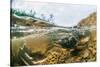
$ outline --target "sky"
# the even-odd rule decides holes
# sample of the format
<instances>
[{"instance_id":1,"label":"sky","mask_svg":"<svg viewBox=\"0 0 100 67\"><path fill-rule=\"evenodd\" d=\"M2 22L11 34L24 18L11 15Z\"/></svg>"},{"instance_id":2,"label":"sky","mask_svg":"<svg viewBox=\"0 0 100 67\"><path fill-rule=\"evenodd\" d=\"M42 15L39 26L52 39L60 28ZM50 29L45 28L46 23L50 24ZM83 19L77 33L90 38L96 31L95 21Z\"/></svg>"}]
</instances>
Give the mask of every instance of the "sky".
<instances>
[{"instance_id":1,"label":"sky","mask_svg":"<svg viewBox=\"0 0 100 67\"><path fill-rule=\"evenodd\" d=\"M21 10L26 10L24 11L29 12L31 10L35 10L37 14L36 15L37 17L41 17L41 14L44 14L46 17L47 20L49 16L51 14L55 15L54 16L54 23L61 26L67 26L68 27L76 25L80 22L79 21L85 18L91 14L91 13L96 12L96 6L92 5L84 5L70 4L57 3L43 2L32 1L18 0L13 0L12 3L12 8L18 9Z\"/></svg>"}]
</instances>

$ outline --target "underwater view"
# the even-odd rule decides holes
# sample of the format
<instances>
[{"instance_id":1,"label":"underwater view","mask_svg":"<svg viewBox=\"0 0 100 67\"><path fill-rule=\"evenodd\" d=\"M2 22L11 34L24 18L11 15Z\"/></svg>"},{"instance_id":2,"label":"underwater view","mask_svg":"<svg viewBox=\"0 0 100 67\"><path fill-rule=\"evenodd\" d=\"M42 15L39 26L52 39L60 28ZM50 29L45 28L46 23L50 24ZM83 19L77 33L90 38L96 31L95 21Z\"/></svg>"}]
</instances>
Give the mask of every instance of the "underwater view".
<instances>
[{"instance_id":1,"label":"underwater view","mask_svg":"<svg viewBox=\"0 0 100 67\"><path fill-rule=\"evenodd\" d=\"M89 62L96 62L96 40L97 42L96 33L96 19L97 17L96 6L92 5L86 5L68 4L58 3L46 2L42 2L19 0L13 0L11 1L10 16L10 52L11 66L20 66L41 65L60 64L76 63Z\"/></svg>"}]
</instances>

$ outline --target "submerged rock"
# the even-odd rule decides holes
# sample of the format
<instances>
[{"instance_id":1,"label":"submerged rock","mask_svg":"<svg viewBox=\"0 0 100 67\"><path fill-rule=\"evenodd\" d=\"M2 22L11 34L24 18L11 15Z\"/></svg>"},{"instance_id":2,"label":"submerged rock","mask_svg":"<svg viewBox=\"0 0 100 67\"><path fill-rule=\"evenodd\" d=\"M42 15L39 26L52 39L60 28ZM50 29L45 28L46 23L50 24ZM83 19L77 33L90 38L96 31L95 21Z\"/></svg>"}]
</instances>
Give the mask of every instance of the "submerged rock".
<instances>
[{"instance_id":1,"label":"submerged rock","mask_svg":"<svg viewBox=\"0 0 100 67\"><path fill-rule=\"evenodd\" d=\"M74 37L70 36L72 37L66 37L60 40L59 39L59 44L63 46L62 47L68 48L72 48L75 47L75 46L77 42L77 41Z\"/></svg>"}]
</instances>

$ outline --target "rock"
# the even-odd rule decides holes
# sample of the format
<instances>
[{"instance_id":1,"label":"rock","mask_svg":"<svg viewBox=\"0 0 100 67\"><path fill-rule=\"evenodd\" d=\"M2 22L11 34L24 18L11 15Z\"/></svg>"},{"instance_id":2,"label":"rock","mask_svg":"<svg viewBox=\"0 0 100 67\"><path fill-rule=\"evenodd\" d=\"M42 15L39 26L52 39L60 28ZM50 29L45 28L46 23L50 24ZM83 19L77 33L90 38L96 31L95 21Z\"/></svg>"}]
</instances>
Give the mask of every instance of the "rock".
<instances>
[{"instance_id":1,"label":"rock","mask_svg":"<svg viewBox=\"0 0 100 67\"><path fill-rule=\"evenodd\" d=\"M77 41L76 37L72 34L71 35L67 35L61 39L58 40L58 44L59 44L64 48L74 48L76 45Z\"/></svg>"},{"instance_id":2,"label":"rock","mask_svg":"<svg viewBox=\"0 0 100 67\"><path fill-rule=\"evenodd\" d=\"M86 50L83 50L81 55L83 58L87 58L90 54L90 51L88 49L84 49Z\"/></svg>"},{"instance_id":3,"label":"rock","mask_svg":"<svg viewBox=\"0 0 100 67\"><path fill-rule=\"evenodd\" d=\"M80 40L80 44L84 44L88 42L90 38L89 35L88 37L82 38Z\"/></svg>"},{"instance_id":4,"label":"rock","mask_svg":"<svg viewBox=\"0 0 100 67\"><path fill-rule=\"evenodd\" d=\"M80 50L76 49L74 49L74 50L70 52L72 56L79 56L80 54Z\"/></svg>"},{"instance_id":5,"label":"rock","mask_svg":"<svg viewBox=\"0 0 100 67\"><path fill-rule=\"evenodd\" d=\"M75 57L74 61L77 62L81 62L82 57Z\"/></svg>"},{"instance_id":6,"label":"rock","mask_svg":"<svg viewBox=\"0 0 100 67\"><path fill-rule=\"evenodd\" d=\"M96 49L95 49L91 47L89 47L89 49L93 55L96 55Z\"/></svg>"},{"instance_id":7,"label":"rock","mask_svg":"<svg viewBox=\"0 0 100 67\"><path fill-rule=\"evenodd\" d=\"M96 12L95 12L91 14L86 18L85 18L79 22L80 23L76 26L85 26L96 25Z\"/></svg>"}]
</instances>

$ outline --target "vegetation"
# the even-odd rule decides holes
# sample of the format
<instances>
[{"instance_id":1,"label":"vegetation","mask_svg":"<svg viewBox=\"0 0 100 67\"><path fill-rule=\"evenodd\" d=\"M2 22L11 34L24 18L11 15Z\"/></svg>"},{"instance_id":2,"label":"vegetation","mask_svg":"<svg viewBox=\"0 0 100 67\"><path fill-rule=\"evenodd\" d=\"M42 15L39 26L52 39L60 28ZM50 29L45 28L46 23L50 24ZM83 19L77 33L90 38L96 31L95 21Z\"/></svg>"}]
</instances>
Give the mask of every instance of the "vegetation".
<instances>
[{"instance_id":1,"label":"vegetation","mask_svg":"<svg viewBox=\"0 0 100 67\"><path fill-rule=\"evenodd\" d=\"M24 33L20 32L15 32L11 33L11 35L12 37L10 38L15 37L23 37L24 35Z\"/></svg>"},{"instance_id":2,"label":"vegetation","mask_svg":"<svg viewBox=\"0 0 100 67\"><path fill-rule=\"evenodd\" d=\"M58 36L56 31L52 32L47 36L51 36L49 38L51 44L54 44L57 39L57 35Z\"/></svg>"},{"instance_id":3,"label":"vegetation","mask_svg":"<svg viewBox=\"0 0 100 67\"><path fill-rule=\"evenodd\" d=\"M12 14L15 14L19 16L29 16L34 18L36 14L36 12L31 10L30 9L30 13L25 13L27 12L17 9L11 9Z\"/></svg>"}]
</instances>

